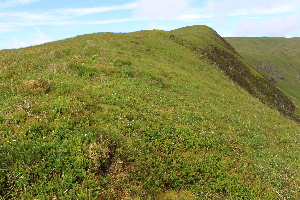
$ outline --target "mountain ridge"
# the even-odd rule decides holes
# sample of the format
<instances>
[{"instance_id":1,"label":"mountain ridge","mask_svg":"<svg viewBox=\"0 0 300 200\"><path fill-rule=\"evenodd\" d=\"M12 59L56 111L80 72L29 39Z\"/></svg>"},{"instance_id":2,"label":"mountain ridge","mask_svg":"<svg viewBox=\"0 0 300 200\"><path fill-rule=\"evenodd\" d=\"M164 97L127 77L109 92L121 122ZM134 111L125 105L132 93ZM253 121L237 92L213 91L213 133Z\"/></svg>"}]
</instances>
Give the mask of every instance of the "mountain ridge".
<instances>
[{"instance_id":1,"label":"mountain ridge","mask_svg":"<svg viewBox=\"0 0 300 200\"><path fill-rule=\"evenodd\" d=\"M212 41L205 38L201 38L201 42L205 42L210 41L209 45L214 44L220 44L221 48L216 45L213 46L213 48L206 47L198 48L192 45L189 47L201 55L205 55L206 58L212 62L210 63L218 67L228 75L231 79L242 87L246 89L249 93L258 98L264 103L268 105L277 110L284 115L300 123L300 117L295 115L296 107L292 101L281 91L273 84L264 77L247 63L243 59L226 40L221 37L213 30L210 35L214 35L215 39L214 43ZM180 32L180 29L174 31ZM201 31L199 31L199 35L201 35ZM194 27L187 27L192 28L197 29ZM184 43L182 40L180 43ZM185 35L186 33L182 34Z\"/></svg>"},{"instance_id":2,"label":"mountain ridge","mask_svg":"<svg viewBox=\"0 0 300 200\"><path fill-rule=\"evenodd\" d=\"M0 93L0 194L3 199L140 199L275 199L279 198L294 199L299 197L300 174L298 157L300 136L299 124L283 116L269 105L264 104L231 79L225 72L231 61L221 60L224 52L231 55L231 59L239 56L211 29L205 25L168 32L156 30L130 33L101 33L86 35L22 49L0 51ZM258 72L249 68L248 72L260 77ZM213 56L217 52L222 56ZM253 91L259 93L254 86Z\"/></svg>"},{"instance_id":3,"label":"mountain ridge","mask_svg":"<svg viewBox=\"0 0 300 200\"><path fill-rule=\"evenodd\" d=\"M284 92L294 101L299 109L299 99L300 99L298 90L299 86L299 68L297 67L300 64L298 59L299 51L297 47L299 46L300 42L299 38L277 38L269 37L255 38L248 37L244 38L226 38L226 40L234 46L238 50L245 60L249 63Z\"/></svg>"}]
</instances>

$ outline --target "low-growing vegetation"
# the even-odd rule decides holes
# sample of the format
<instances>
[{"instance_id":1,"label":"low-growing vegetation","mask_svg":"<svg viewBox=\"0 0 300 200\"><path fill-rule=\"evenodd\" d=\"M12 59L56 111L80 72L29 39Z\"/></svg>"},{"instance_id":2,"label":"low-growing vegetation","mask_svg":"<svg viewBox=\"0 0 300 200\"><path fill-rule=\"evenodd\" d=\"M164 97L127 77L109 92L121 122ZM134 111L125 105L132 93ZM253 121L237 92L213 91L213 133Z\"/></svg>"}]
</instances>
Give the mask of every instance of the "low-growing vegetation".
<instances>
[{"instance_id":1,"label":"low-growing vegetation","mask_svg":"<svg viewBox=\"0 0 300 200\"><path fill-rule=\"evenodd\" d=\"M209 46L226 51L231 51L230 59L237 57L239 63L243 61L225 41L218 43L220 37L208 27L196 26L169 32L156 30L131 33L97 33L17 50L0 50L0 194L2 199L297 199L300 195L300 175L298 154L300 149L300 126L294 121L281 115L278 110L292 118L293 109L286 112L278 109L278 104L269 102L268 93L249 93L249 88L243 88L225 72L225 65L220 66L211 61L203 48ZM247 73L253 76L263 78L258 72L247 65ZM262 87L246 79L254 89ZM218 63L227 56L222 54L218 59ZM271 89L281 95L280 90ZM196 52L192 47L200 47ZM257 99L253 94L259 94Z\"/></svg>"},{"instance_id":2,"label":"low-growing vegetation","mask_svg":"<svg viewBox=\"0 0 300 200\"><path fill-rule=\"evenodd\" d=\"M299 70L300 63L299 56L300 52L298 48L300 44L300 38L272 38L267 37L255 38L250 38L246 37L244 38L226 38L226 42L227 41L242 55L245 60L249 63L284 92L288 95L298 108L296 112L300 115L299 107L300 105L300 95L299 91L300 83L300 68Z\"/></svg>"}]
</instances>

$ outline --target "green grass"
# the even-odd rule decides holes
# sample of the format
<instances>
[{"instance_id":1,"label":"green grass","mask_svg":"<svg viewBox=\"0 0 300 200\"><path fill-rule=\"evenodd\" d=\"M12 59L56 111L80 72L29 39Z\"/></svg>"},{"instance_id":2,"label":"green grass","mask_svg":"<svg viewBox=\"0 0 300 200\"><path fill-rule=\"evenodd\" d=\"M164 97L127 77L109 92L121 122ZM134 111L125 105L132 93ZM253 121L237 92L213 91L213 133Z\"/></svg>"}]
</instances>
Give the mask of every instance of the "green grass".
<instances>
[{"instance_id":1,"label":"green grass","mask_svg":"<svg viewBox=\"0 0 300 200\"><path fill-rule=\"evenodd\" d=\"M261 38L225 38L242 56L249 63L273 82L280 88L294 101L299 109L300 103L300 95L299 91L300 83L300 75L299 64L300 66L299 55L300 51L299 50L300 38L272 38L265 37Z\"/></svg>"},{"instance_id":2,"label":"green grass","mask_svg":"<svg viewBox=\"0 0 300 200\"><path fill-rule=\"evenodd\" d=\"M177 199L295 199L299 198L300 175L298 154L300 125L285 117L249 93L247 88L240 87L225 71L214 66L209 59L190 47L206 45L227 51L223 44L219 45L213 42L220 39L210 28L201 26L193 28L187 28L171 32L157 31L143 31L132 33L100 33L81 36L38 46L15 50L0 50L1 81L0 90L0 193L3 199ZM185 41L190 41L189 46L175 40L170 34ZM262 76L247 66L255 76ZM203 42L199 42L199 37L206 38Z\"/></svg>"},{"instance_id":3,"label":"green grass","mask_svg":"<svg viewBox=\"0 0 300 200\"><path fill-rule=\"evenodd\" d=\"M171 32L177 34L170 37L175 40L174 41L190 49L198 54L212 65L220 69L224 72L235 82L245 89L251 94L259 99L264 103L273 108L278 110L282 114L300 122L300 116L297 114L296 107L292 101L281 91L273 84L264 77L244 60L227 42L214 31L211 29L207 29L203 26L198 27L187 27L183 29L176 30ZM196 34L200 32L204 33L206 34Z\"/></svg>"}]
</instances>

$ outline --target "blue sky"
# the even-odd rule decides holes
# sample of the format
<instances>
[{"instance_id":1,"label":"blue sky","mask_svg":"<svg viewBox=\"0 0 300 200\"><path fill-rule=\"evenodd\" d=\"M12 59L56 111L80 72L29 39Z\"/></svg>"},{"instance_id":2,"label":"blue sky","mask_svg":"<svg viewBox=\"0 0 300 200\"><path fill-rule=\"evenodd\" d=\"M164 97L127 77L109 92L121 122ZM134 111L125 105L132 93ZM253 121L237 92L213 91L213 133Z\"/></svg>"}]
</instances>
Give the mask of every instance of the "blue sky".
<instances>
[{"instance_id":1,"label":"blue sky","mask_svg":"<svg viewBox=\"0 0 300 200\"><path fill-rule=\"evenodd\" d=\"M211 27L215 30L222 36L257 36L280 37L300 37L300 0L104 0L11 0L0 0L0 49L15 48L24 47L86 34L98 32L130 32L142 30L160 29L161 30L171 30L185 26L198 25L206 25Z\"/></svg>"}]
</instances>

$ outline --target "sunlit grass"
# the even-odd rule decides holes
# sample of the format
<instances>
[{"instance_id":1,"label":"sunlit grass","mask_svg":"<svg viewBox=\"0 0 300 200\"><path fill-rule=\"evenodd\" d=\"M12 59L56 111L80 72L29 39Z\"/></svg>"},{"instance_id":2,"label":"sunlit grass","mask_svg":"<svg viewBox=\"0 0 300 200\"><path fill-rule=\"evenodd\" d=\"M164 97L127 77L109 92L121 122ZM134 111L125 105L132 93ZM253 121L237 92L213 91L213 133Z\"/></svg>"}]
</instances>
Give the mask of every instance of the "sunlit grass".
<instances>
[{"instance_id":1,"label":"sunlit grass","mask_svg":"<svg viewBox=\"0 0 300 200\"><path fill-rule=\"evenodd\" d=\"M134 33L121 34L105 33L92 34L23 49L0 51L1 80L0 123L0 193L3 199L108 199L171 199L176 197L183 199L276 199L280 198L293 199L299 197L300 172L298 155L300 126L264 104L235 83L224 73L210 64L200 55L170 38L171 32L155 31L143 31ZM215 38L206 26L202 32L198 30L195 34L202 34L208 38Z\"/></svg>"}]
</instances>

